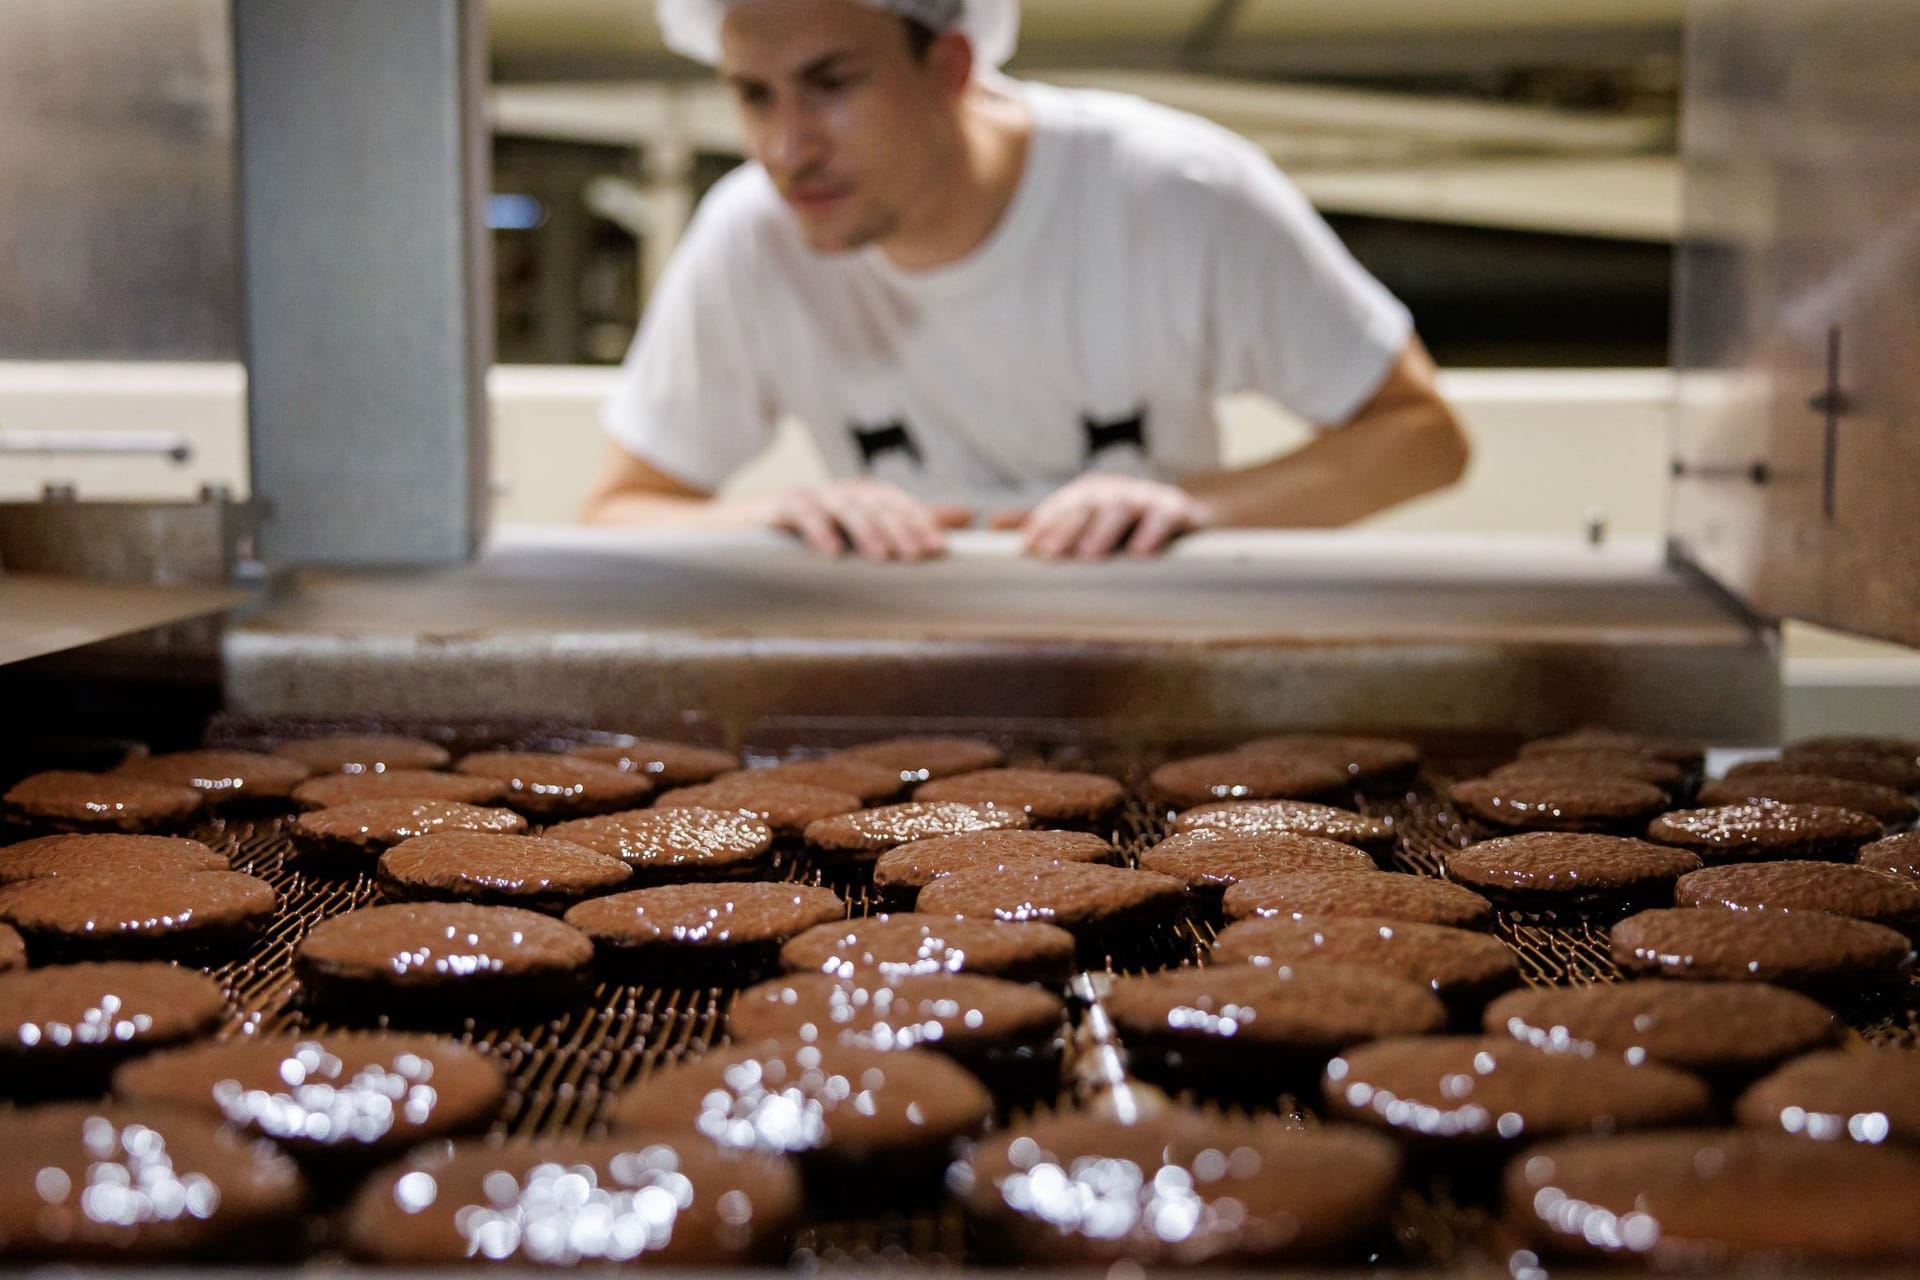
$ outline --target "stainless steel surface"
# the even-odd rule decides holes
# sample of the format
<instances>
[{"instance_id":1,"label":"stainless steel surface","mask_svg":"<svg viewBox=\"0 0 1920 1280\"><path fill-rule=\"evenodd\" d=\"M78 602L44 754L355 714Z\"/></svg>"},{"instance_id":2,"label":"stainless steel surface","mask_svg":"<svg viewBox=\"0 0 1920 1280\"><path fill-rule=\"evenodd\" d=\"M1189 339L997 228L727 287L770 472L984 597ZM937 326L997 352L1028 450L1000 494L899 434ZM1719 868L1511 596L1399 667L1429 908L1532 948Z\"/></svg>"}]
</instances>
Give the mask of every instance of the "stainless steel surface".
<instances>
[{"instance_id":1,"label":"stainless steel surface","mask_svg":"<svg viewBox=\"0 0 1920 1280\"><path fill-rule=\"evenodd\" d=\"M483 377L491 358L491 302L483 203L488 171L480 104L484 89L485 41L479 0L328 0L236 0L235 19L253 489L275 512L263 532L263 554L275 564L408 565L452 563L468 557L485 531L487 442Z\"/></svg>"},{"instance_id":2,"label":"stainless steel surface","mask_svg":"<svg viewBox=\"0 0 1920 1280\"><path fill-rule=\"evenodd\" d=\"M607 723L658 720L691 706L734 728L763 716L816 714L1103 721L1123 734L1164 736L1188 725L1224 732L1292 727L1541 732L1590 720L1757 743L1778 735L1779 685L1775 645L1688 576L1666 569L1652 543L1306 534L1214 534L1189 539L1163 560L1086 565L1031 562L1007 535L962 534L949 560L914 566L821 561L774 536L692 537L569 530L503 536L480 562L458 570L392 576L306 574L286 600L230 631L225 644L228 706L248 714L561 715Z\"/></svg>"},{"instance_id":3,"label":"stainless steel surface","mask_svg":"<svg viewBox=\"0 0 1920 1280\"><path fill-rule=\"evenodd\" d=\"M1920 91L1920 8L1904 0L1699 0L1690 8L1684 137L1687 234L1680 261L1675 360L1683 372L1671 524L1678 549L1760 610L1920 646L1920 530L1912 491L1920 470L1920 131L1913 128Z\"/></svg>"},{"instance_id":4,"label":"stainless steel surface","mask_svg":"<svg viewBox=\"0 0 1920 1280\"><path fill-rule=\"evenodd\" d=\"M0 665L52 654L219 612L242 601L244 593L219 586L163 586L118 584L15 573L0 574Z\"/></svg>"},{"instance_id":5,"label":"stainless steel surface","mask_svg":"<svg viewBox=\"0 0 1920 1280\"><path fill-rule=\"evenodd\" d=\"M192 503L75 501L70 494L49 494L49 501L0 504L0 566L11 572L69 576L90 581L129 584L230 584L242 562L250 557L260 514L257 504L229 502L218 496Z\"/></svg>"}]
</instances>

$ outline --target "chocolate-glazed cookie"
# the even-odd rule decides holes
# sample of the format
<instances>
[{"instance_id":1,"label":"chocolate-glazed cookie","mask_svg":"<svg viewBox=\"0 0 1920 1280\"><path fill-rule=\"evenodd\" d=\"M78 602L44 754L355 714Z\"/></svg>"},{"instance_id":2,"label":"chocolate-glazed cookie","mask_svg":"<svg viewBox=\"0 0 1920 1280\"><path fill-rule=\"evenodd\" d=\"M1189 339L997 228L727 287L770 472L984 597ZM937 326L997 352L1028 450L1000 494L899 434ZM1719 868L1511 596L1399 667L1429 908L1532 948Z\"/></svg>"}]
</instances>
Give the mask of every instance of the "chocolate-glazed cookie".
<instances>
[{"instance_id":1,"label":"chocolate-glazed cookie","mask_svg":"<svg viewBox=\"0 0 1920 1280\"><path fill-rule=\"evenodd\" d=\"M1228 752L1203 755L1170 762L1153 770L1148 784L1156 797L1176 810L1227 800L1293 799L1311 800L1345 792L1352 784L1345 767L1322 756L1301 754Z\"/></svg>"},{"instance_id":2,"label":"chocolate-glazed cookie","mask_svg":"<svg viewBox=\"0 0 1920 1280\"><path fill-rule=\"evenodd\" d=\"M960 871L935 881L920 892L917 905L921 912L1011 922L1039 922L1057 925L1074 934L1088 954L1122 943L1136 944L1179 914L1186 896L1183 883L1169 876L1097 864L1065 863Z\"/></svg>"},{"instance_id":3,"label":"chocolate-glazed cookie","mask_svg":"<svg viewBox=\"0 0 1920 1280\"><path fill-rule=\"evenodd\" d=\"M1816 993L1848 990L1892 980L1906 971L1912 960L1910 943L1903 934L1883 926L1817 912L1752 912L1677 908L1642 912L1617 923L1611 930L1611 955L1624 973L1691 980L1764 982Z\"/></svg>"},{"instance_id":4,"label":"chocolate-glazed cookie","mask_svg":"<svg viewBox=\"0 0 1920 1280\"><path fill-rule=\"evenodd\" d=\"M1255 835L1201 829L1168 837L1140 855L1140 866L1146 871L1169 875L1183 882L1192 894L1213 901L1228 888L1242 879L1288 871L1307 870L1337 870L1372 871L1375 865L1371 856L1349 845L1323 838L1289 833Z\"/></svg>"},{"instance_id":5,"label":"chocolate-glazed cookie","mask_svg":"<svg viewBox=\"0 0 1920 1280\"><path fill-rule=\"evenodd\" d=\"M1489 1034L1505 1034L1547 1052L1618 1056L1634 1066L1650 1061L1687 1070L1717 1082L1746 1080L1786 1059L1833 1042L1839 1030L1830 1010L1803 994L1759 983L1669 982L1650 980L1514 991L1495 1000L1484 1013L1483 1026Z\"/></svg>"},{"instance_id":6,"label":"chocolate-glazed cookie","mask_svg":"<svg viewBox=\"0 0 1920 1280\"><path fill-rule=\"evenodd\" d=\"M286 742L273 748L273 754L300 762L318 774L344 773L348 774L377 773L395 770L435 770L443 768L451 761L446 748L420 738L387 734L341 734Z\"/></svg>"},{"instance_id":7,"label":"chocolate-glazed cookie","mask_svg":"<svg viewBox=\"0 0 1920 1280\"><path fill-rule=\"evenodd\" d=\"M152 872L138 879L106 875L42 877L0 886L0 917L21 931L36 958L138 959L162 958L235 949L252 942L277 909L278 897L267 881L229 870Z\"/></svg>"},{"instance_id":8,"label":"chocolate-glazed cookie","mask_svg":"<svg viewBox=\"0 0 1920 1280\"><path fill-rule=\"evenodd\" d=\"M1686 907L1721 907L1739 910L1820 911L1886 925L1912 937L1920 933L1920 886L1865 868L1835 863L1786 861L1710 867L1682 877L1676 886L1675 905Z\"/></svg>"},{"instance_id":9,"label":"chocolate-glazed cookie","mask_svg":"<svg viewBox=\"0 0 1920 1280\"><path fill-rule=\"evenodd\" d=\"M1112 778L1096 773L1034 769L1000 768L958 774L924 783L914 791L914 798L923 801L955 801L1024 810L1036 824L1094 828L1111 819L1124 801L1124 788Z\"/></svg>"},{"instance_id":10,"label":"chocolate-glazed cookie","mask_svg":"<svg viewBox=\"0 0 1920 1280\"><path fill-rule=\"evenodd\" d=\"M1011 923L918 913L893 913L819 925L793 938L780 949L780 966L790 972L817 972L848 979L874 977L888 979L943 973L972 973L1058 988L1066 982L1075 964L1074 936L1054 925L1043 923Z\"/></svg>"},{"instance_id":11,"label":"chocolate-glazed cookie","mask_svg":"<svg viewBox=\"0 0 1920 1280\"><path fill-rule=\"evenodd\" d=\"M1493 899L1532 909L1671 901L1672 888L1678 877L1701 867L1701 859L1692 852L1630 838L1568 832L1537 832L1483 841L1448 854L1446 872L1451 879Z\"/></svg>"},{"instance_id":12,"label":"chocolate-glazed cookie","mask_svg":"<svg viewBox=\"0 0 1920 1280\"><path fill-rule=\"evenodd\" d=\"M535 821L555 822L630 809L643 804L654 788L644 775L624 771L615 766L560 755L514 752L489 752L466 756L456 766L460 773L501 781L509 788L505 803Z\"/></svg>"},{"instance_id":13,"label":"chocolate-glazed cookie","mask_svg":"<svg viewBox=\"0 0 1920 1280\"><path fill-rule=\"evenodd\" d=\"M898 796L906 785L898 771L882 765L847 759L834 758L788 762L760 768L739 770L718 776L717 782L738 781L795 783L853 795L859 799L863 807L884 803Z\"/></svg>"},{"instance_id":14,"label":"chocolate-glazed cookie","mask_svg":"<svg viewBox=\"0 0 1920 1280\"><path fill-rule=\"evenodd\" d=\"M1327 1259L1356 1247L1384 1228L1398 1187L1400 1160L1390 1141L1352 1129L1325 1127L1302 1132L1271 1116L1232 1120L1200 1112L1172 1110L1128 1122L1087 1114L1049 1115L986 1141L955 1167L952 1182L991 1255L1012 1261L1049 1266L1120 1263L1162 1268L1204 1264L1256 1265Z\"/></svg>"},{"instance_id":15,"label":"chocolate-glazed cookie","mask_svg":"<svg viewBox=\"0 0 1920 1280\"><path fill-rule=\"evenodd\" d=\"M1704 763L1705 753L1701 744L1689 740L1599 728L1586 728L1569 733L1527 742L1520 750L1521 758L1594 751L1623 751L1654 756L1668 761L1693 774L1699 773Z\"/></svg>"},{"instance_id":16,"label":"chocolate-glazed cookie","mask_svg":"<svg viewBox=\"0 0 1920 1280\"><path fill-rule=\"evenodd\" d=\"M1690 850L1708 862L1749 861L1791 859L1849 861L1860 847L1884 834L1880 822L1868 815L1824 806L1762 802L1669 812L1649 824L1646 837L1653 842Z\"/></svg>"},{"instance_id":17,"label":"chocolate-glazed cookie","mask_svg":"<svg viewBox=\"0 0 1920 1280\"><path fill-rule=\"evenodd\" d=\"M1787 753L1805 756L1830 755L1874 755L1904 757L1920 762L1920 739L1892 736L1870 735L1823 735L1798 739L1786 745Z\"/></svg>"},{"instance_id":18,"label":"chocolate-glazed cookie","mask_svg":"<svg viewBox=\"0 0 1920 1280\"><path fill-rule=\"evenodd\" d=\"M1494 912L1488 900L1463 887L1427 877L1380 871L1306 870L1257 876L1242 880L1227 889L1221 905L1229 920L1313 916L1370 917L1484 931L1492 929Z\"/></svg>"},{"instance_id":19,"label":"chocolate-glazed cookie","mask_svg":"<svg viewBox=\"0 0 1920 1280\"><path fill-rule=\"evenodd\" d=\"M1024 810L958 802L913 801L824 818L808 825L803 835L808 848L820 860L833 866L858 866L871 864L885 851L914 841L982 832L1027 829L1032 822Z\"/></svg>"},{"instance_id":20,"label":"chocolate-glazed cookie","mask_svg":"<svg viewBox=\"0 0 1920 1280\"><path fill-rule=\"evenodd\" d=\"M699 784L740 768L739 758L730 752L655 739L637 739L621 745L600 745L576 747L565 753L576 758L609 765L646 776L658 790Z\"/></svg>"},{"instance_id":21,"label":"chocolate-glazed cookie","mask_svg":"<svg viewBox=\"0 0 1920 1280\"><path fill-rule=\"evenodd\" d=\"M1497 768L1486 776L1494 782L1522 780L1562 778L1620 778L1652 784L1671 794L1683 786L1689 774L1679 766L1657 756L1623 751L1568 751L1525 757Z\"/></svg>"},{"instance_id":22,"label":"chocolate-glazed cookie","mask_svg":"<svg viewBox=\"0 0 1920 1280\"><path fill-rule=\"evenodd\" d=\"M0 974L25 968L27 964L25 941L17 931L8 925L0 924Z\"/></svg>"},{"instance_id":23,"label":"chocolate-glazed cookie","mask_svg":"<svg viewBox=\"0 0 1920 1280\"><path fill-rule=\"evenodd\" d=\"M525 908L556 914L582 899L624 888L633 873L622 860L559 839L465 831L447 831L410 838L386 851L378 860L379 884L388 899L463 901Z\"/></svg>"},{"instance_id":24,"label":"chocolate-glazed cookie","mask_svg":"<svg viewBox=\"0 0 1920 1280\"><path fill-rule=\"evenodd\" d=\"M287 804L294 788L314 773L311 768L299 762L276 756L240 751L197 750L128 759L114 769L112 775L175 786L190 787L201 792L207 805L216 809L277 808Z\"/></svg>"},{"instance_id":25,"label":"chocolate-glazed cookie","mask_svg":"<svg viewBox=\"0 0 1920 1280\"><path fill-rule=\"evenodd\" d=\"M451 801L423 800L369 800L306 813L294 820L289 833L296 849L310 862L348 871L371 870L380 853L414 837L443 832L469 832L521 836L528 830L525 818L505 808L484 808Z\"/></svg>"},{"instance_id":26,"label":"chocolate-glazed cookie","mask_svg":"<svg viewBox=\"0 0 1920 1280\"><path fill-rule=\"evenodd\" d=\"M372 1177L349 1207L343 1222L344 1246L355 1259L385 1265L452 1268L478 1259L526 1267L683 1266L773 1264L784 1236L798 1223L802 1203L798 1176L787 1161L765 1155L725 1153L701 1137L671 1141L642 1138L494 1143L476 1139L424 1147Z\"/></svg>"},{"instance_id":27,"label":"chocolate-glazed cookie","mask_svg":"<svg viewBox=\"0 0 1920 1280\"><path fill-rule=\"evenodd\" d=\"M362 908L319 922L294 951L294 967L307 1001L364 1019L385 1014L442 1021L534 1009L551 1011L580 990L593 957L593 942L583 933L562 922L529 910L458 903L404 903Z\"/></svg>"},{"instance_id":28,"label":"chocolate-glazed cookie","mask_svg":"<svg viewBox=\"0 0 1920 1280\"><path fill-rule=\"evenodd\" d=\"M0 849L0 884L35 878L65 876L105 876L138 879L157 873L228 870L228 860L198 840L176 837L105 834L62 834L23 841Z\"/></svg>"},{"instance_id":29,"label":"chocolate-glazed cookie","mask_svg":"<svg viewBox=\"0 0 1920 1280\"><path fill-rule=\"evenodd\" d=\"M1601 777L1578 778L1548 775L1497 781L1485 777L1455 784L1448 793L1451 800L1466 815L1492 826L1517 830L1576 832L1617 831L1637 826L1665 809L1669 798L1658 786L1628 779Z\"/></svg>"},{"instance_id":30,"label":"chocolate-glazed cookie","mask_svg":"<svg viewBox=\"0 0 1920 1280\"><path fill-rule=\"evenodd\" d=\"M31 775L8 789L0 800L7 818L30 829L63 832L140 834L176 830L196 817L204 803L202 793L194 788L112 775L65 771L52 771Z\"/></svg>"},{"instance_id":31,"label":"chocolate-glazed cookie","mask_svg":"<svg viewBox=\"0 0 1920 1280\"><path fill-rule=\"evenodd\" d=\"M1781 1132L1818 1141L1875 1144L1890 1142L1920 1144L1920 1054L1902 1050L1828 1051L1796 1058L1753 1085L1736 1103L1736 1118L1745 1127Z\"/></svg>"},{"instance_id":32,"label":"chocolate-glazed cookie","mask_svg":"<svg viewBox=\"0 0 1920 1280\"><path fill-rule=\"evenodd\" d=\"M1288 734L1258 738L1244 743L1234 750L1242 754L1321 759L1343 770L1353 784L1363 786L1404 782L1412 778L1419 766L1421 755L1415 744L1392 739L1319 734Z\"/></svg>"},{"instance_id":33,"label":"chocolate-glazed cookie","mask_svg":"<svg viewBox=\"0 0 1920 1280\"><path fill-rule=\"evenodd\" d=\"M1422 985L1398 976L1345 965L1318 962L1282 967L1239 965L1170 969L1142 976L1116 978L1102 1003L1136 1070L1176 1087L1231 1093L1253 1086L1271 1095L1283 1091L1305 1073L1317 1072L1330 1056L1353 1044L1386 1036L1433 1034L1445 1029L1448 1014L1439 1000Z\"/></svg>"},{"instance_id":34,"label":"chocolate-glazed cookie","mask_svg":"<svg viewBox=\"0 0 1920 1280\"><path fill-rule=\"evenodd\" d=\"M835 815L854 812L864 806L856 795L802 783L755 777L750 770L726 779L670 791L656 801L654 809L692 807L747 814L768 825L779 838L797 838L811 822Z\"/></svg>"},{"instance_id":35,"label":"chocolate-glazed cookie","mask_svg":"<svg viewBox=\"0 0 1920 1280\"><path fill-rule=\"evenodd\" d=\"M691 807L631 811L580 820L548 828L544 834L550 838L564 840L622 860L633 870L633 887L667 883L754 878L767 868L774 835L770 826L744 813Z\"/></svg>"},{"instance_id":36,"label":"chocolate-glazed cookie","mask_svg":"<svg viewBox=\"0 0 1920 1280\"><path fill-rule=\"evenodd\" d=\"M1751 773L1794 773L1839 778L1876 784L1905 792L1920 791L1920 764L1910 755L1795 749L1788 749L1776 761L1747 761L1727 771L1729 777L1746 776Z\"/></svg>"},{"instance_id":37,"label":"chocolate-glazed cookie","mask_svg":"<svg viewBox=\"0 0 1920 1280\"><path fill-rule=\"evenodd\" d=\"M873 887L884 900L904 907L912 904L926 884L957 871L983 867L1002 868L1014 865L1076 862L1117 863L1121 856L1108 841L1090 832L1051 830L993 830L919 840L892 848L880 856L873 866Z\"/></svg>"},{"instance_id":38,"label":"chocolate-glazed cookie","mask_svg":"<svg viewBox=\"0 0 1920 1280\"><path fill-rule=\"evenodd\" d=\"M1761 801L1826 806L1868 814L1888 826L1905 825L1920 814L1920 809L1906 793L1875 784L1813 775L1751 773L1703 785L1695 798L1701 807L1753 804Z\"/></svg>"},{"instance_id":39,"label":"chocolate-glazed cookie","mask_svg":"<svg viewBox=\"0 0 1920 1280\"><path fill-rule=\"evenodd\" d=\"M1711 1099L1706 1083L1689 1073L1653 1063L1631 1065L1621 1058L1547 1053L1507 1037L1450 1036L1383 1040L1353 1049L1327 1064L1322 1091L1329 1115L1381 1127L1417 1144L1514 1144L1548 1138L1700 1123L1709 1119Z\"/></svg>"},{"instance_id":40,"label":"chocolate-glazed cookie","mask_svg":"<svg viewBox=\"0 0 1920 1280\"><path fill-rule=\"evenodd\" d=\"M588 901L568 911L565 920L591 937L604 962L647 978L747 981L773 969L783 943L817 925L846 918L846 904L828 888L793 884L749 882L661 885Z\"/></svg>"},{"instance_id":41,"label":"chocolate-glazed cookie","mask_svg":"<svg viewBox=\"0 0 1920 1280\"><path fill-rule=\"evenodd\" d=\"M1504 943L1486 933L1375 918L1279 916L1233 923L1219 934L1210 951L1213 963L1285 966L1325 960L1403 977L1432 989L1457 1019L1477 1015L1491 998L1519 984L1521 976L1516 957Z\"/></svg>"},{"instance_id":42,"label":"chocolate-glazed cookie","mask_svg":"<svg viewBox=\"0 0 1920 1280\"><path fill-rule=\"evenodd\" d=\"M1555 1253L1627 1258L1656 1270L1716 1268L1741 1258L1762 1261L1770 1268L1816 1261L1877 1262L1920 1259L1920 1215L1889 1211L1890 1206L1920 1204L1920 1156L1906 1150L1807 1142L1787 1135L1718 1130L1638 1134L1550 1143L1509 1164L1503 1194L1506 1218Z\"/></svg>"},{"instance_id":43,"label":"chocolate-glazed cookie","mask_svg":"<svg viewBox=\"0 0 1920 1280\"><path fill-rule=\"evenodd\" d=\"M727 1149L796 1157L815 1194L859 1190L876 1195L916 1193L943 1173L956 1141L979 1133L992 1114L992 1098L976 1078L944 1056L921 1049L887 1052L838 1043L805 1044L775 1041L716 1050L687 1063L660 1070L614 1099L606 1118L614 1132L656 1135L701 1134Z\"/></svg>"},{"instance_id":44,"label":"chocolate-glazed cookie","mask_svg":"<svg viewBox=\"0 0 1920 1280\"><path fill-rule=\"evenodd\" d=\"M225 997L220 985L201 973L167 964L114 962L54 966L0 973L0 1085L8 1096L52 1092L84 1094L102 1089L112 1068L130 1057L212 1034L226 1014Z\"/></svg>"},{"instance_id":45,"label":"chocolate-glazed cookie","mask_svg":"<svg viewBox=\"0 0 1920 1280\"><path fill-rule=\"evenodd\" d=\"M1920 832L1909 832L1881 839L1862 847L1857 856L1858 865L1872 870L1913 879L1920 879Z\"/></svg>"},{"instance_id":46,"label":"chocolate-glazed cookie","mask_svg":"<svg viewBox=\"0 0 1920 1280\"><path fill-rule=\"evenodd\" d=\"M1223 801L1182 809L1170 823L1173 834L1205 829L1244 835L1293 834L1319 837L1358 847L1379 861L1392 853L1397 838L1391 821L1367 816L1344 809L1301 801L1268 800L1260 801Z\"/></svg>"},{"instance_id":47,"label":"chocolate-glazed cookie","mask_svg":"<svg viewBox=\"0 0 1920 1280\"><path fill-rule=\"evenodd\" d=\"M469 804L479 807L496 807L505 801L510 791L506 782L497 779L422 770L395 769L377 773L324 775L301 783L291 792L295 804L308 811L373 801L409 801L432 800Z\"/></svg>"},{"instance_id":48,"label":"chocolate-glazed cookie","mask_svg":"<svg viewBox=\"0 0 1920 1280\"><path fill-rule=\"evenodd\" d=\"M225 1263L284 1251L286 1240L297 1237L306 1189L295 1164L268 1143L245 1140L209 1117L192 1112L128 1108L97 1103L67 1103L0 1113L0 1149L8 1153L0 1169L0 1260L121 1263L196 1260Z\"/></svg>"},{"instance_id":49,"label":"chocolate-glazed cookie","mask_svg":"<svg viewBox=\"0 0 1920 1280\"><path fill-rule=\"evenodd\" d=\"M130 1105L205 1111L252 1135L268 1138L298 1158L324 1166L365 1165L426 1140L483 1131L497 1115L506 1095L506 1075L493 1059L451 1040L414 1034L329 1031L321 1034L244 1037L160 1052L123 1065L114 1073L112 1088L116 1099Z\"/></svg>"},{"instance_id":50,"label":"chocolate-glazed cookie","mask_svg":"<svg viewBox=\"0 0 1920 1280\"><path fill-rule=\"evenodd\" d=\"M865 743L838 752L839 758L857 760L896 769L908 785L953 775L1000 767L1005 763L1005 753L991 744L974 738L933 736L907 736Z\"/></svg>"}]
</instances>

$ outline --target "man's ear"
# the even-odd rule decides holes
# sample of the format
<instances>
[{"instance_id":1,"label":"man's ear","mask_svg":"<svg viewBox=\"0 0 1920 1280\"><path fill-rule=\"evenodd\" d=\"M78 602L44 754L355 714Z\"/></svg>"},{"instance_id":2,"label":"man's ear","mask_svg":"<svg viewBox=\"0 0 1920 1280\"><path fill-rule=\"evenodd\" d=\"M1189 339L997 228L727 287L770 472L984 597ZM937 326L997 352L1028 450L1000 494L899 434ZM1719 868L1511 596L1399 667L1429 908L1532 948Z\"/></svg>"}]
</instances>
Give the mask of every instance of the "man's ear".
<instances>
[{"instance_id":1,"label":"man's ear","mask_svg":"<svg viewBox=\"0 0 1920 1280\"><path fill-rule=\"evenodd\" d=\"M957 98L965 91L973 78L974 54L970 40L958 30L951 30L939 35L928 48L927 63L941 87L950 97Z\"/></svg>"}]
</instances>

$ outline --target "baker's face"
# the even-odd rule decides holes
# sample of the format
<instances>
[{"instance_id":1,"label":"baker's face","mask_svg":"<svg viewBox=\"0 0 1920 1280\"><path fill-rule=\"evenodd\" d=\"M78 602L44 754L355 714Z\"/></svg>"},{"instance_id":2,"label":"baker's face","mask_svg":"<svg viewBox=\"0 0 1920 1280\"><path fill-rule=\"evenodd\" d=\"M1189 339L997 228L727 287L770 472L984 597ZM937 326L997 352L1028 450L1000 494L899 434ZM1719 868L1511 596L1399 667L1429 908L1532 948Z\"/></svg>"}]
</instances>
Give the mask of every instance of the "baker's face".
<instances>
[{"instance_id":1,"label":"baker's face","mask_svg":"<svg viewBox=\"0 0 1920 1280\"><path fill-rule=\"evenodd\" d=\"M939 128L956 108L941 47L925 60L914 55L904 23L896 17L847 0L756 0L733 7L723 25L721 75L736 94L750 155L761 163L795 216L808 243L818 252L843 252L888 239L936 182Z\"/></svg>"}]
</instances>

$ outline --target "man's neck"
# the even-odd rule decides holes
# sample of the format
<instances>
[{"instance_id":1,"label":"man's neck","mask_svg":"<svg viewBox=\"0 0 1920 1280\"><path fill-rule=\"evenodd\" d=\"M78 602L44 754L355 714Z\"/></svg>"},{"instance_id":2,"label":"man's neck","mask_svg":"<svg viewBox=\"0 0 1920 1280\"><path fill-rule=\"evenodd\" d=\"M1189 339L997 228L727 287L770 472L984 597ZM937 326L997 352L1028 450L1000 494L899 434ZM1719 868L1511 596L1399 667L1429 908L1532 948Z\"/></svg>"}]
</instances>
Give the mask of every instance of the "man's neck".
<instances>
[{"instance_id":1,"label":"man's neck","mask_svg":"<svg viewBox=\"0 0 1920 1280\"><path fill-rule=\"evenodd\" d=\"M908 271L932 270L964 259L985 243L1008 213L1024 173L1033 128L1031 114L1023 102L976 82L965 95L942 178L932 183L918 206L910 210L899 231L879 243L879 248L895 266Z\"/></svg>"}]
</instances>

